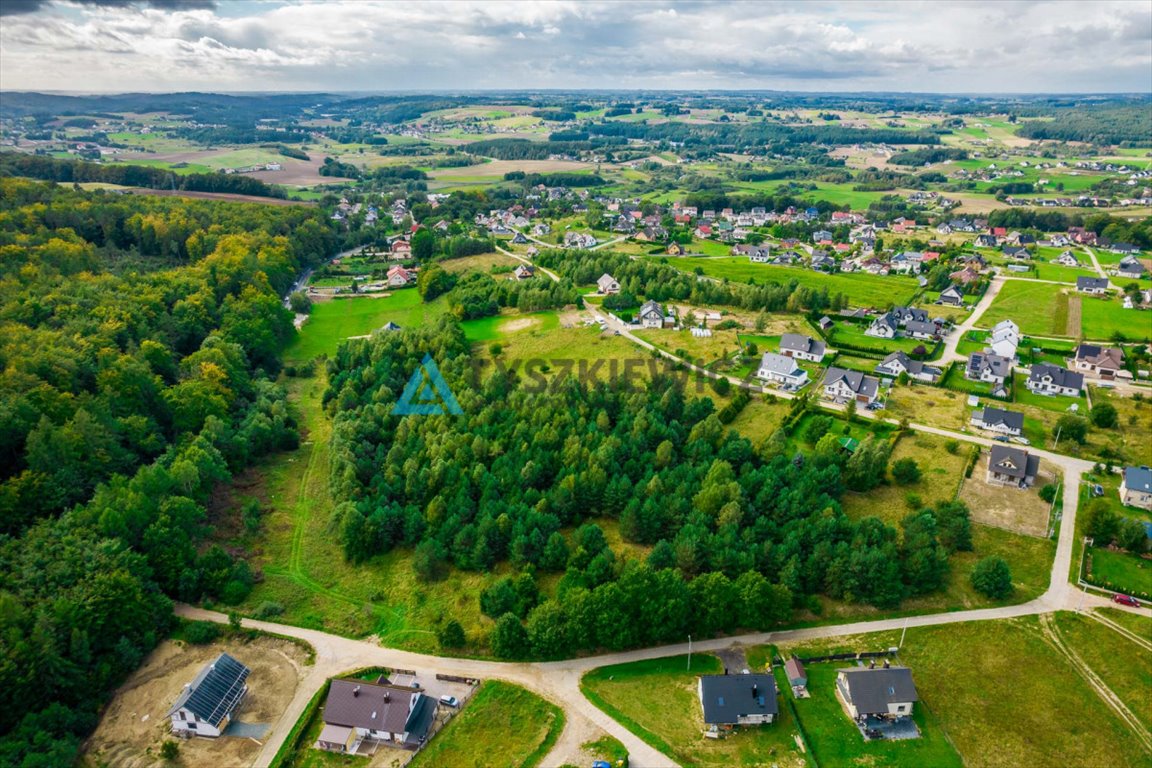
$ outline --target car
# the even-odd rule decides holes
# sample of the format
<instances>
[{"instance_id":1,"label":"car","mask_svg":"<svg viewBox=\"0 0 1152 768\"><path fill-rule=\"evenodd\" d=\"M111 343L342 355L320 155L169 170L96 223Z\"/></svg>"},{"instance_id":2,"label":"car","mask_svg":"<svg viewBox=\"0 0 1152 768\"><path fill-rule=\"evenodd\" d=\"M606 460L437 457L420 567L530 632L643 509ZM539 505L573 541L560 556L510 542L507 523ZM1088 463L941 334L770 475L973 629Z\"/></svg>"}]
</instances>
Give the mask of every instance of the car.
<instances>
[{"instance_id":1,"label":"car","mask_svg":"<svg viewBox=\"0 0 1152 768\"><path fill-rule=\"evenodd\" d=\"M1011 442L1027 446L1031 445L1030 444L1030 439L1023 437L1011 437Z\"/></svg>"},{"instance_id":2,"label":"car","mask_svg":"<svg viewBox=\"0 0 1152 768\"><path fill-rule=\"evenodd\" d=\"M1005 435L998 435L992 438L995 441L1005 443L1011 442L1011 438Z\"/></svg>"},{"instance_id":3,"label":"car","mask_svg":"<svg viewBox=\"0 0 1152 768\"><path fill-rule=\"evenodd\" d=\"M1123 594L1114 594L1112 600L1119 604L1131 607L1140 607L1141 605L1140 601L1131 596Z\"/></svg>"},{"instance_id":4,"label":"car","mask_svg":"<svg viewBox=\"0 0 1152 768\"><path fill-rule=\"evenodd\" d=\"M592 768L612 768L609 762L601 760L598 760L592 763Z\"/></svg>"},{"instance_id":5,"label":"car","mask_svg":"<svg viewBox=\"0 0 1152 768\"><path fill-rule=\"evenodd\" d=\"M439 698L440 703L448 707L455 708L459 707L460 702L456 697L449 695L444 695Z\"/></svg>"},{"instance_id":6,"label":"car","mask_svg":"<svg viewBox=\"0 0 1152 768\"><path fill-rule=\"evenodd\" d=\"M1092 488L1092 496L1096 497L1100 497L1104 496L1104 490L1101 484L1095 484Z\"/></svg>"}]
</instances>

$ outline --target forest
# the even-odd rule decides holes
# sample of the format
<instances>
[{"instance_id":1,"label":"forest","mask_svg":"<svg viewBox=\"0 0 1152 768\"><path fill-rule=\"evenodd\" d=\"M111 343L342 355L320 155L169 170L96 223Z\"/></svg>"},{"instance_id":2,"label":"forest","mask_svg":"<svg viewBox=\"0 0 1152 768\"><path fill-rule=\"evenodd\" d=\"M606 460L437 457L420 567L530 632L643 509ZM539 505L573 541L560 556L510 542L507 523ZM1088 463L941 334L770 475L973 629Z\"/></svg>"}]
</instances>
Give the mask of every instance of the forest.
<instances>
[{"instance_id":1,"label":"forest","mask_svg":"<svg viewBox=\"0 0 1152 768\"><path fill-rule=\"evenodd\" d=\"M724 427L710 398L690 398L675 380L656 378L645 392L613 382L587 386L572 379L544 394L522 388L514 373L498 369L480 380L471 363L469 346L458 326L446 317L434 326L344 343L330 364L325 406L334 419L330 485L338 503L332 522L350 562L362 562L397 547L413 548L416 577L428 581L444 578L450 568L484 572L507 560L518 573L515 589L497 583L482 600L482 608L496 621L491 648L498 656L553 658L584 650L653 644L681 638L690 624L706 635L738 628L764 629L789 619L793 607L809 605L815 594L882 607L896 607L903 598L940 589L948 572L948 553L971 548L968 513L962 504L948 503L910 513L897 529L872 517L853 522L841 511L838 498L846 489L869 491L885 478L892 441L869 437L851 457L841 451L831 418L815 418L802 437L813 445L806 455L790 453L782 430L756 445ZM432 355L462 407L463 416L396 417L390 410L425 352ZM600 519L616 519L625 540L654 547L645 561L619 560L606 543ZM562 573L555 596L543 599L531 584L534 573Z\"/></svg>"},{"instance_id":2,"label":"forest","mask_svg":"<svg viewBox=\"0 0 1152 768\"><path fill-rule=\"evenodd\" d=\"M239 602L251 587L252 573L218 546L202 547L208 528L206 504L213 487L264 453L294 447L300 438L281 389L273 383L282 348L296 332L280 298L301 271L337 249L337 238L320 212L314 209L82 192L30 181L0 178L0 679L0 765L49 766L70 765L106 696L169 631L172 600Z\"/></svg>"},{"instance_id":3,"label":"forest","mask_svg":"<svg viewBox=\"0 0 1152 768\"><path fill-rule=\"evenodd\" d=\"M178 174L166 169L120 163L106 164L12 152L0 153L0 175L19 176L64 183L96 182L156 189L227 193L276 198L286 198L287 194L282 187L265 183L257 179L240 174L208 173Z\"/></svg>"}]
</instances>

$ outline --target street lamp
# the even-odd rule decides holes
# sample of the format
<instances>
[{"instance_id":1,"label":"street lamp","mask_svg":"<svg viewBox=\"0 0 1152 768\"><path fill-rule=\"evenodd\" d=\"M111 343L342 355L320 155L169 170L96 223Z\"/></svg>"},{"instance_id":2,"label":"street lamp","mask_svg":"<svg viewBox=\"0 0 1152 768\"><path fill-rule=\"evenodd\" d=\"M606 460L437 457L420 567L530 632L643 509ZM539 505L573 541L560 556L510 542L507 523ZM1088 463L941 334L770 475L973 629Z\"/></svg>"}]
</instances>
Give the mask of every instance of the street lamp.
<instances>
[{"instance_id":1,"label":"street lamp","mask_svg":"<svg viewBox=\"0 0 1152 768\"><path fill-rule=\"evenodd\" d=\"M691 659L691 650L692 644L691 635L688 635L688 652L687 671L691 672L690 671Z\"/></svg>"}]
</instances>

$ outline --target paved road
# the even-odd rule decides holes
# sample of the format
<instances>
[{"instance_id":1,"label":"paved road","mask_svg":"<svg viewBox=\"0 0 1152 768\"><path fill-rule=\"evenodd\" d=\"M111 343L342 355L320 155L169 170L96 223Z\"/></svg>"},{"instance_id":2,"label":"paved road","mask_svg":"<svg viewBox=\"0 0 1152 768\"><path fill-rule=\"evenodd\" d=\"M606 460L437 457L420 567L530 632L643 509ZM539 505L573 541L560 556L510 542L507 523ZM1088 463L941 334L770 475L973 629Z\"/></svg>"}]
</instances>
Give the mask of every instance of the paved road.
<instances>
[{"instance_id":1,"label":"paved road","mask_svg":"<svg viewBox=\"0 0 1152 768\"><path fill-rule=\"evenodd\" d=\"M1094 268L1100 277L1107 279L1109 278L1099 262L1094 251L1090 248L1086 246L1081 246L1082 250L1088 254ZM1110 283L1109 288L1113 287Z\"/></svg>"}]
</instances>

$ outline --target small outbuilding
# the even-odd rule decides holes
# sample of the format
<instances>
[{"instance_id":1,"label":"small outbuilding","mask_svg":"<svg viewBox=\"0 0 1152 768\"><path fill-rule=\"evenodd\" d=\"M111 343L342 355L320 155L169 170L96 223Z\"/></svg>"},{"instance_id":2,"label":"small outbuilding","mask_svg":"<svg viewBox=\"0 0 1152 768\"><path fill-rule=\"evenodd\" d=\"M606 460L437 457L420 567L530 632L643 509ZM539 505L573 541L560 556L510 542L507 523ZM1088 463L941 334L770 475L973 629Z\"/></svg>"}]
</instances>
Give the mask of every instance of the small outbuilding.
<instances>
[{"instance_id":1,"label":"small outbuilding","mask_svg":"<svg viewBox=\"0 0 1152 768\"><path fill-rule=\"evenodd\" d=\"M794 688L806 688L807 684L807 674L802 662L798 658L792 657L785 662L785 670L790 685Z\"/></svg>"}]
</instances>

